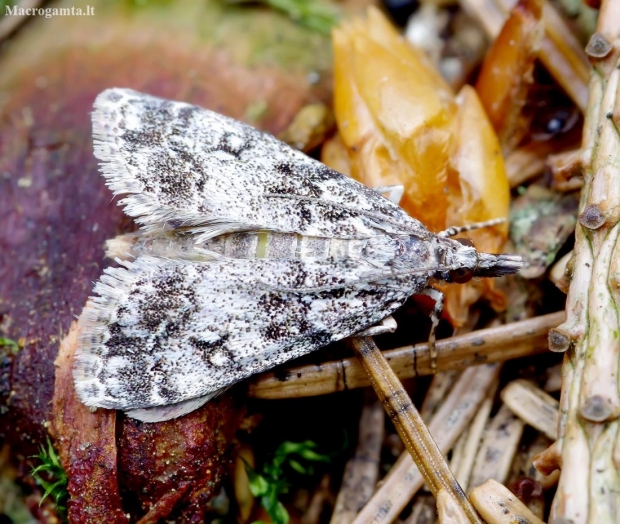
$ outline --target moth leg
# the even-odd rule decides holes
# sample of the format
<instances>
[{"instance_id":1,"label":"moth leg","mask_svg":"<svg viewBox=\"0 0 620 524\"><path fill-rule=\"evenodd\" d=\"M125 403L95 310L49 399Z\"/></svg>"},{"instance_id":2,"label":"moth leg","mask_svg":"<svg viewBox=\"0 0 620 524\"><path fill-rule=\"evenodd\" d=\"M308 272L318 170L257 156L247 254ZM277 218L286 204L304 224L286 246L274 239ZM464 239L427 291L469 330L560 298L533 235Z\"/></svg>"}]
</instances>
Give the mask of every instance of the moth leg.
<instances>
[{"instance_id":1,"label":"moth leg","mask_svg":"<svg viewBox=\"0 0 620 524\"><path fill-rule=\"evenodd\" d=\"M392 185L380 186L373 189L387 198L395 204L399 204L404 194L404 185L399 184Z\"/></svg>"},{"instance_id":2,"label":"moth leg","mask_svg":"<svg viewBox=\"0 0 620 524\"><path fill-rule=\"evenodd\" d=\"M391 315L382 320L378 323L352 335L356 337L362 337L375 336L395 332L397 326L396 322Z\"/></svg>"},{"instance_id":3,"label":"moth leg","mask_svg":"<svg viewBox=\"0 0 620 524\"><path fill-rule=\"evenodd\" d=\"M433 374L437 374L437 360L436 337L436 332L443 309L444 301L444 294L440 291L433 288L426 288L418 294L425 295L432 299L435 303L435 304L430 314L431 324L431 328L428 341L429 345L429 352L431 360L431 369Z\"/></svg>"}]
</instances>

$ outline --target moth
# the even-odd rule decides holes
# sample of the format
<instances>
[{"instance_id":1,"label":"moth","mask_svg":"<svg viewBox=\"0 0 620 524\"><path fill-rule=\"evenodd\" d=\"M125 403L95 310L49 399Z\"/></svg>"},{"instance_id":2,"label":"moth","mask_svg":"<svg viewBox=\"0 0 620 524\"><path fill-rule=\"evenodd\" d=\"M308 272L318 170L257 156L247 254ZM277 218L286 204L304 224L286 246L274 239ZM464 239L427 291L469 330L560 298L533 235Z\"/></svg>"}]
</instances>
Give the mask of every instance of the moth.
<instances>
[{"instance_id":1,"label":"moth","mask_svg":"<svg viewBox=\"0 0 620 524\"><path fill-rule=\"evenodd\" d=\"M431 279L462 282L474 277L494 277L516 272L522 264L519 256L478 253L473 246L448 238L456 229L434 235L394 203L374 191L295 150L267 134L232 119L189 104L161 99L127 89L109 88L96 98L93 115L94 150L107 184L128 214L142 227L139 231L107 242L108 255L118 258L119 267L106 268L79 320L81 335L73 373L77 394L86 406L125 410L127 416L148 422L167 420L195 410L224 389L249 376L359 332L387 317L412 295L428 290Z\"/></svg>"}]
</instances>

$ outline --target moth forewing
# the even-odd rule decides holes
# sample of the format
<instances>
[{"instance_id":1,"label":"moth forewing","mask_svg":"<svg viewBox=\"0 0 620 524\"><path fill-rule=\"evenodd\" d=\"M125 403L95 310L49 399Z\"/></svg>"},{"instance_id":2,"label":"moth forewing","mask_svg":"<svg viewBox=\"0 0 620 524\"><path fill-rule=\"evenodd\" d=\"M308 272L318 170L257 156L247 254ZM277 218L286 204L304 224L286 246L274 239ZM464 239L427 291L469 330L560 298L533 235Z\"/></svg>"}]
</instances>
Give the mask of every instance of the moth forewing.
<instances>
[{"instance_id":1,"label":"moth forewing","mask_svg":"<svg viewBox=\"0 0 620 524\"><path fill-rule=\"evenodd\" d=\"M517 271L520 262L500 256L478 254L474 248L432 233L388 199L263 133L237 121L188 104L164 100L125 89L109 89L97 97L93 119L96 156L103 161L102 172L114 194L123 196L120 205L143 227L140 231L108 242L108 254L125 260L104 272L80 318L81 336L74 372L76 390L82 401L89 406L127 410L128 415L149 422L164 420L192 411L227 387L254 374L361 331L388 316L411 295L425 290L431 278L451 279L463 270L487 276Z\"/></svg>"}]
</instances>

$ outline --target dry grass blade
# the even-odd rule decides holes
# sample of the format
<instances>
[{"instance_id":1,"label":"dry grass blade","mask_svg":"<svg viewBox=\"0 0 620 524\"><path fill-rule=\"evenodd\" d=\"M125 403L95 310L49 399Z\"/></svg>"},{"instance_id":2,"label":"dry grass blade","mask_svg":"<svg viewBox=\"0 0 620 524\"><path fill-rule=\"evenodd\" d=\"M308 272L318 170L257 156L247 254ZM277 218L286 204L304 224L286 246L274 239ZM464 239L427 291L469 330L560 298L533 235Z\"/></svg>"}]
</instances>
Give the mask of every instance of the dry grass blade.
<instances>
[{"instance_id":1,"label":"dry grass blade","mask_svg":"<svg viewBox=\"0 0 620 524\"><path fill-rule=\"evenodd\" d=\"M428 427L442 453L447 453L470 422L493 384L498 380L499 365L484 365L467 369L462 374L440 408L429 423ZM416 492L423 485L424 479L408 453L403 453L382 482L380 487L354 521L354 524L366 524L370 522L377 524L386 524L392 522L404 508Z\"/></svg>"},{"instance_id":2,"label":"dry grass blade","mask_svg":"<svg viewBox=\"0 0 620 524\"><path fill-rule=\"evenodd\" d=\"M410 516L406 519L405 524L433 524L436 522L437 512L435 500L432 496L421 494L417 496Z\"/></svg>"},{"instance_id":3,"label":"dry grass blade","mask_svg":"<svg viewBox=\"0 0 620 524\"><path fill-rule=\"evenodd\" d=\"M549 330L559 325L566 318L563 311L509 324L477 331L437 342L437 366L440 371L463 368L482 363L497 362L548 351L547 339ZM252 397L275 399L320 395L350 389L370 386L370 381L361 364L355 358L351 358L315 365L298 366L281 371L262 374L251 381L249 393ZM385 351L384 356L400 379L431 374L431 361L427 343Z\"/></svg>"},{"instance_id":4,"label":"dry grass blade","mask_svg":"<svg viewBox=\"0 0 620 524\"><path fill-rule=\"evenodd\" d=\"M375 488L379 473L381 447L384 430L384 412L380 403L376 401L365 405L360 418L358 444L354 455L347 463L343 476L342 485L337 497L330 524L349 524L359 511L370 498Z\"/></svg>"},{"instance_id":5,"label":"dry grass blade","mask_svg":"<svg viewBox=\"0 0 620 524\"><path fill-rule=\"evenodd\" d=\"M511 411L524 421L544 434L553 441L557 438L557 430L559 415L559 403L552 397L526 380L519 379L510 383L502 390L501 397L504 402Z\"/></svg>"},{"instance_id":6,"label":"dry grass blade","mask_svg":"<svg viewBox=\"0 0 620 524\"><path fill-rule=\"evenodd\" d=\"M455 503L454 498L449 495L445 489L441 489L437 496L437 504L438 520L440 524L466 524L471 521L463 510L463 507Z\"/></svg>"},{"instance_id":7,"label":"dry grass blade","mask_svg":"<svg viewBox=\"0 0 620 524\"><path fill-rule=\"evenodd\" d=\"M523 424L506 406L502 406L490 422L485 433L482 443L478 451L469 483L470 486L478 486L490 479L494 479L500 482L505 482L522 435L523 429Z\"/></svg>"},{"instance_id":8,"label":"dry grass blade","mask_svg":"<svg viewBox=\"0 0 620 524\"><path fill-rule=\"evenodd\" d=\"M352 338L352 344L367 373L371 376L374 388L405 445L436 498L441 494L441 499L450 514L459 515L458 506L469 522L476 523L481 522L449 469L444 457L405 390L379 349L371 338Z\"/></svg>"},{"instance_id":9,"label":"dry grass blade","mask_svg":"<svg viewBox=\"0 0 620 524\"><path fill-rule=\"evenodd\" d=\"M551 334L550 341L556 350L568 350L565 359L561 411L557 449L561 456L562 472L552 510L552 519L594 524L617 522L620 485L618 451L620 444L620 398L618 393L619 333L618 305L620 301L620 184L618 178L620 139L618 132L620 104L620 73L618 69L620 52L620 1L602 2L597 30L587 47L594 68L590 83L590 98L584 131L583 150L583 170L584 182L573 259L568 267L573 269L567 301L567 321Z\"/></svg>"},{"instance_id":10,"label":"dry grass blade","mask_svg":"<svg viewBox=\"0 0 620 524\"><path fill-rule=\"evenodd\" d=\"M519 523L540 524L544 524L544 522L534 515L517 497L501 484L494 480L490 480L473 490L470 495L470 499L485 521L489 524L515 524Z\"/></svg>"},{"instance_id":11,"label":"dry grass blade","mask_svg":"<svg viewBox=\"0 0 620 524\"><path fill-rule=\"evenodd\" d=\"M427 423L431 420L431 418L443 404L445 398L459 377L460 372L455 370L435 374L427 391L422 405L420 411L423 420Z\"/></svg>"},{"instance_id":12,"label":"dry grass blade","mask_svg":"<svg viewBox=\"0 0 620 524\"><path fill-rule=\"evenodd\" d=\"M475 461L477 453L493 404L493 400L496 390L492 387L477 413L468 431L460 438L452 452L451 468L464 491L468 491L470 477ZM461 446L458 445L462 442Z\"/></svg>"}]
</instances>

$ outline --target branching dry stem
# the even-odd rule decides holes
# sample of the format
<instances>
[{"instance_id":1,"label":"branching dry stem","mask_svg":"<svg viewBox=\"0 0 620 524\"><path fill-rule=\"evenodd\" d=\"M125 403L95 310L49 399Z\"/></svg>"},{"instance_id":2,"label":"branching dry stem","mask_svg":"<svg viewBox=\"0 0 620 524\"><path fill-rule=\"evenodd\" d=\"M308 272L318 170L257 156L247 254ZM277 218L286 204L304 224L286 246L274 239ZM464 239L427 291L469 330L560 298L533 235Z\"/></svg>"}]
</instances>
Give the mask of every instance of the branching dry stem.
<instances>
[{"instance_id":1,"label":"branching dry stem","mask_svg":"<svg viewBox=\"0 0 620 524\"><path fill-rule=\"evenodd\" d=\"M498 362L548 351L547 337L549 330L559 325L565 318L564 312L558 312L501 326L480 330L451 338L437 341L437 366L440 371L463 368L482 363ZM251 381L249 393L253 397L269 399L277 399L321 395L370 385L370 381L361 364L354 358L348 358L316 365L305 365L260 375ZM383 352L399 379L431 374L431 364L427 343L413 345Z\"/></svg>"},{"instance_id":2,"label":"branching dry stem","mask_svg":"<svg viewBox=\"0 0 620 524\"><path fill-rule=\"evenodd\" d=\"M618 171L620 164L620 100L618 96L620 85L620 0L607 0L602 2L597 31L586 48L593 66L582 150L584 180L573 260L568 264L571 280L567 301L567 321L552 333L550 340L554 350L566 350L563 372L564 378L560 409L558 440L554 449L559 453L562 471L550 519L575 523L604 524L617 522L618 515L620 427L620 398L618 389L620 324L618 314L620 299L620 179Z\"/></svg>"},{"instance_id":3,"label":"branching dry stem","mask_svg":"<svg viewBox=\"0 0 620 524\"><path fill-rule=\"evenodd\" d=\"M373 387L395 427L398 433L436 499L445 507L445 511L455 516L459 515L459 522L465 515L469 523L482 523L462 490L458 484L448 466L443 454L437 445L410 398L380 350L370 337L356 338L352 338L352 344L364 368L371 378Z\"/></svg>"},{"instance_id":4,"label":"branching dry stem","mask_svg":"<svg viewBox=\"0 0 620 524\"><path fill-rule=\"evenodd\" d=\"M433 435L441 453L447 453L470 422L490 389L498 380L499 365L493 364L469 368L463 372L441 406L433 416L428 426L428 430ZM393 521L422 486L424 480L409 453L405 452L401 455L369 502L357 516L352 524L366 524L370 522L377 524L387 524Z\"/></svg>"}]
</instances>

